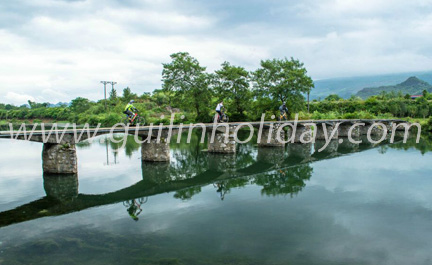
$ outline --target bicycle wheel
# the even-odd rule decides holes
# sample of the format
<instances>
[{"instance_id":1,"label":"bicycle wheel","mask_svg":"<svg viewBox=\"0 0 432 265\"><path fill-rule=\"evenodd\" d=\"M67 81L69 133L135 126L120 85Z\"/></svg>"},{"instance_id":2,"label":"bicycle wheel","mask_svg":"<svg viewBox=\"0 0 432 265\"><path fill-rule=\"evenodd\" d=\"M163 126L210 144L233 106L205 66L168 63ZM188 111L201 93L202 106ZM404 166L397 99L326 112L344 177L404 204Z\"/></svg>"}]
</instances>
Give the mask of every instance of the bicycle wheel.
<instances>
[{"instance_id":1,"label":"bicycle wheel","mask_svg":"<svg viewBox=\"0 0 432 265\"><path fill-rule=\"evenodd\" d=\"M141 117L139 117L134 121L136 121L135 124L139 124L140 126L144 126L145 124L145 118L140 116Z\"/></svg>"},{"instance_id":2,"label":"bicycle wheel","mask_svg":"<svg viewBox=\"0 0 432 265\"><path fill-rule=\"evenodd\" d=\"M225 114L224 121L224 122L228 123L229 121L229 117L226 115Z\"/></svg>"}]
</instances>

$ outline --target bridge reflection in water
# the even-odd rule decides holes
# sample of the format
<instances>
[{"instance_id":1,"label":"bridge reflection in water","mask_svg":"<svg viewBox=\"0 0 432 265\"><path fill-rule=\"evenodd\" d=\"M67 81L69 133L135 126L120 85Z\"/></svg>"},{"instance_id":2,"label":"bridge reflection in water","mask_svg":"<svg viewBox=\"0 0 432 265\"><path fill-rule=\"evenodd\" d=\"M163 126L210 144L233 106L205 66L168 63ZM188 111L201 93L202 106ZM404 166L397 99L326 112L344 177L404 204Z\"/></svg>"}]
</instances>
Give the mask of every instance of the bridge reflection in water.
<instances>
[{"instance_id":1,"label":"bridge reflection in water","mask_svg":"<svg viewBox=\"0 0 432 265\"><path fill-rule=\"evenodd\" d=\"M202 149L206 144L192 143L173 150L171 163L155 163L142 161L142 180L128 187L112 192L96 195L79 193L78 174L43 174L46 196L40 199L7 211L0 212L0 227L48 216L56 216L78 211L97 206L123 202L134 220L138 220L137 216L141 211L142 204L146 202L149 197L159 194L170 192L174 193L173 197L182 200L188 200L201 191L201 187L212 184L222 200L226 199L233 188L245 186L251 183L262 187L261 194L269 196L284 195L292 196L300 192L306 185L306 181L311 178L313 171L312 164L316 161L335 158L340 156L389 145L386 141L378 145L368 144L363 138L363 144L352 144L347 141L341 143L337 140L333 140L325 150L321 152L316 151L323 146L324 142L318 141L314 144L290 144L285 147L255 147L250 144L238 145L236 154L219 154L209 153ZM126 152L132 152L137 148L132 141L126 144ZM112 142L112 147L117 147Z\"/></svg>"}]
</instances>

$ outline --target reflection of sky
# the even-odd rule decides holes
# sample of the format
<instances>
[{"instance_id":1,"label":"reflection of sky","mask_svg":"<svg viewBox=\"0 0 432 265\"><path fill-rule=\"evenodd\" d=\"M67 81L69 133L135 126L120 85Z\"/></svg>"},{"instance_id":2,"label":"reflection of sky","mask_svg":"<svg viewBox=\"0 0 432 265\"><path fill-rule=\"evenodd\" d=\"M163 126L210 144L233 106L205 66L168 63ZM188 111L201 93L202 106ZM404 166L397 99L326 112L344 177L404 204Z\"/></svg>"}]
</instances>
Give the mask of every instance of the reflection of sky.
<instances>
[{"instance_id":1,"label":"reflection of sky","mask_svg":"<svg viewBox=\"0 0 432 265\"><path fill-rule=\"evenodd\" d=\"M42 148L42 144L23 141L14 141L2 139L0 143L0 210L4 210L13 208L23 203L32 201L45 195L43 188L41 175L42 173L41 156Z\"/></svg>"},{"instance_id":2,"label":"reflection of sky","mask_svg":"<svg viewBox=\"0 0 432 265\"><path fill-rule=\"evenodd\" d=\"M271 262L281 262L289 260L295 264L332 264L336 263L353 264L427 264L431 259L432 215L431 200L432 181L430 177L430 152L422 156L418 151L389 149L386 154L380 154L376 149L341 157L313 163L313 174L305 189L291 199L289 196L261 197L261 187L253 185L231 190L222 202L213 185L206 186L190 200L184 201L173 198L174 193L166 193L151 197L142 207L143 211L138 222L132 221L122 203L93 208L61 216L43 218L6 227L0 229L4 246L35 241L44 238L59 238L72 229L90 230L121 237L125 235L144 239L151 235L159 239L153 243L170 242L182 250L194 249L207 256L233 254ZM142 178L138 151L130 158L119 152L119 164L108 166L102 164L106 161L104 145L93 145L89 148L78 149L80 193L101 193L129 186ZM37 183L38 187L30 194L43 196L42 180L38 179L40 172L40 147L31 143L23 161L28 161L32 168L39 170L29 180L24 176L9 174L6 180L24 184ZM13 186L5 190L7 183L0 179L0 202L9 202L6 194L18 194L15 200L27 201L21 186ZM19 155L12 152L8 157L2 156L2 161L11 161ZM159 249L164 254L169 255L169 249ZM27 193L34 185L25 187ZM8 163L5 168L13 168Z\"/></svg>"}]
</instances>

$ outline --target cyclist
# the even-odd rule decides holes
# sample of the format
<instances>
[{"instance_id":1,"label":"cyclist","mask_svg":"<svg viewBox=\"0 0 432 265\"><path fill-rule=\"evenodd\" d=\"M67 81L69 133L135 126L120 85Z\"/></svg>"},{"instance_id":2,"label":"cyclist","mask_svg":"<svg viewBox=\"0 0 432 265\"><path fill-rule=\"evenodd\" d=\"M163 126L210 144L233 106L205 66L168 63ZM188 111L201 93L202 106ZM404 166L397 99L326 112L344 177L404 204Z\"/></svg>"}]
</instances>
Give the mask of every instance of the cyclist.
<instances>
[{"instance_id":1,"label":"cyclist","mask_svg":"<svg viewBox=\"0 0 432 265\"><path fill-rule=\"evenodd\" d=\"M284 101L280 107L279 108L281 117L282 116L286 113L288 117L288 109L285 104L285 103Z\"/></svg>"},{"instance_id":2,"label":"cyclist","mask_svg":"<svg viewBox=\"0 0 432 265\"><path fill-rule=\"evenodd\" d=\"M135 114L135 112L139 111L135 107L134 108L133 103L136 101L132 100L126 105L124 112L122 113L125 113L129 119L130 120Z\"/></svg>"},{"instance_id":3,"label":"cyclist","mask_svg":"<svg viewBox=\"0 0 432 265\"><path fill-rule=\"evenodd\" d=\"M222 100L220 103L219 102L216 108L216 111L218 115L218 118L217 120L219 123L222 117L222 115L221 111L223 107L224 109L223 102Z\"/></svg>"}]
</instances>

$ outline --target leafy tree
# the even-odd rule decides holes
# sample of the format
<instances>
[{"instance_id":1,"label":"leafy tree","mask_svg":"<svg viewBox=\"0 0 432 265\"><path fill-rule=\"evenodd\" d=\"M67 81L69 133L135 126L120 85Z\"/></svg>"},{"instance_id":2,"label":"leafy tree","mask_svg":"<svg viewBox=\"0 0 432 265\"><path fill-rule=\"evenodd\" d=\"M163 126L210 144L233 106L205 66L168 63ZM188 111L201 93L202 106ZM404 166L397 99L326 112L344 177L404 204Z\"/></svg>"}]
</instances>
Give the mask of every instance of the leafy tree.
<instances>
[{"instance_id":1,"label":"leafy tree","mask_svg":"<svg viewBox=\"0 0 432 265\"><path fill-rule=\"evenodd\" d=\"M340 97L340 96L336 94L332 94L328 96L323 100L332 101L338 101L344 99Z\"/></svg>"},{"instance_id":2,"label":"leafy tree","mask_svg":"<svg viewBox=\"0 0 432 265\"><path fill-rule=\"evenodd\" d=\"M352 96L348 99L351 101L361 101L362 99L358 96L354 95L350 95Z\"/></svg>"},{"instance_id":3,"label":"leafy tree","mask_svg":"<svg viewBox=\"0 0 432 265\"><path fill-rule=\"evenodd\" d=\"M71 103L70 107L73 112L77 113L81 113L86 111L91 106L90 102L87 98L77 97L77 98L72 100Z\"/></svg>"},{"instance_id":4,"label":"leafy tree","mask_svg":"<svg viewBox=\"0 0 432 265\"><path fill-rule=\"evenodd\" d=\"M424 118L429 115L429 106L428 102L425 97L421 97L416 99L416 103L418 104L418 115Z\"/></svg>"},{"instance_id":5,"label":"leafy tree","mask_svg":"<svg viewBox=\"0 0 432 265\"><path fill-rule=\"evenodd\" d=\"M132 93L130 88L128 87L127 87L123 89L123 95L122 97L125 102L129 102L131 100L138 97L137 96L135 93Z\"/></svg>"},{"instance_id":6,"label":"leafy tree","mask_svg":"<svg viewBox=\"0 0 432 265\"><path fill-rule=\"evenodd\" d=\"M113 88L112 88L109 95L109 98L111 101L115 101L117 98L117 93L115 89Z\"/></svg>"},{"instance_id":7,"label":"leafy tree","mask_svg":"<svg viewBox=\"0 0 432 265\"><path fill-rule=\"evenodd\" d=\"M305 99L303 94L308 93L314 86L312 79L309 77L303 63L302 64L299 60L283 58L285 59L277 59L261 61L261 67L253 73L253 79L256 83L256 89L261 96L269 96L276 104L276 101L285 101L288 107L294 111L298 111L304 108Z\"/></svg>"},{"instance_id":8,"label":"leafy tree","mask_svg":"<svg viewBox=\"0 0 432 265\"><path fill-rule=\"evenodd\" d=\"M205 72L206 68L201 66L200 65L197 59L191 56L186 52L179 52L171 55L172 63L163 64L162 78L164 91L169 95L175 91L175 99L180 102L180 107L187 109L192 109L196 111L198 120L205 121L209 120L208 112L210 108L208 108L211 96L210 84L211 82L211 76Z\"/></svg>"},{"instance_id":9,"label":"leafy tree","mask_svg":"<svg viewBox=\"0 0 432 265\"><path fill-rule=\"evenodd\" d=\"M239 120L243 120L245 117L244 111L245 111L247 107L250 107L250 102L251 94L249 88L249 73L242 67L233 66L228 62L224 62L220 70L215 71L216 75L214 76L215 88L217 94L216 96L220 99L227 99L232 102L232 106L234 107L234 112L231 112L232 118Z\"/></svg>"}]
</instances>

